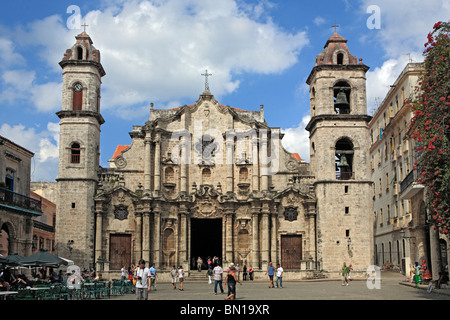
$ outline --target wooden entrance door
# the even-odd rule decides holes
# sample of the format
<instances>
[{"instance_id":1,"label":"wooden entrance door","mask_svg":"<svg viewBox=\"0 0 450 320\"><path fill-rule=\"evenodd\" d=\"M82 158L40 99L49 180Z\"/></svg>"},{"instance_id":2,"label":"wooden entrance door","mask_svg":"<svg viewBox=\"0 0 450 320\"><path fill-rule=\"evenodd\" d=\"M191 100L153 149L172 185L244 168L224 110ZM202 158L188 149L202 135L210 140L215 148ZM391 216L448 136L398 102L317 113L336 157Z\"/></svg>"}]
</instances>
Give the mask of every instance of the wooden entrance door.
<instances>
[{"instance_id":1,"label":"wooden entrance door","mask_svg":"<svg viewBox=\"0 0 450 320\"><path fill-rule=\"evenodd\" d=\"M115 234L110 236L110 270L120 270L123 266L127 267L131 265L131 235L123 234Z\"/></svg>"},{"instance_id":2,"label":"wooden entrance door","mask_svg":"<svg viewBox=\"0 0 450 320\"><path fill-rule=\"evenodd\" d=\"M281 266L285 269L300 269L300 265L302 257L302 239L301 235L281 235Z\"/></svg>"}]
</instances>

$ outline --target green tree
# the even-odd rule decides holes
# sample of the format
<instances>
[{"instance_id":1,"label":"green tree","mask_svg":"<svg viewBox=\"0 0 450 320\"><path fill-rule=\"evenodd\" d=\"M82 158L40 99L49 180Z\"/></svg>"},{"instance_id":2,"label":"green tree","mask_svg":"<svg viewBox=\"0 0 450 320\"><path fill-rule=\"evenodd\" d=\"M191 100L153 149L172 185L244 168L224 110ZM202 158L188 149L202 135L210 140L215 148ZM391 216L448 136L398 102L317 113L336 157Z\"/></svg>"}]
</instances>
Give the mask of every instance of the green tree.
<instances>
[{"instance_id":1,"label":"green tree","mask_svg":"<svg viewBox=\"0 0 450 320\"><path fill-rule=\"evenodd\" d=\"M437 22L434 26L432 31L427 36L428 40L425 44L424 57L424 72L420 79L418 90L412 107L414 113L411 124L412 137L417 141L415 169L419 172L418 181L427 187L427 206L435 225L443 234L448 234L450 215L449 209L450 203L450 152L449 141L450 131L449 127L450 121L449 113L450 109L450 26L449 22Z\"/></svg>"}]
</instances>

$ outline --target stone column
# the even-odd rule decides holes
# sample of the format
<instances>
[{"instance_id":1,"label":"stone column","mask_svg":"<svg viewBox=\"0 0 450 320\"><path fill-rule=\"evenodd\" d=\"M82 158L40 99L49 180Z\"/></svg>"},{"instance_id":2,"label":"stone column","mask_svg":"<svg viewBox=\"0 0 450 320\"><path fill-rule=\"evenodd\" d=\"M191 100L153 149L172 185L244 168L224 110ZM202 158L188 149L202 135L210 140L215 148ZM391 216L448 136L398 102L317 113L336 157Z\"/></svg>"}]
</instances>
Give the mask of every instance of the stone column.
<instances>
[{"instance_id":1,"label":"stone column","mask_svg":"<svg viewBox=\"0 0 450 320\"><path fill-rule=\"evenodd\" d=\"M259 257L259 217L258 212L253 211L252 216L252 265L254 269L259 268L260 264Z\"/></svg>"},{"instance_id":2,"label":"stone column","mask_svg":"<svg viewBox=\"0 0 450 320\"><path fill-rule=\"evenodd\" d=\"M261 176L262 174L261 183L261 191L265 191L268 190L268 140L267 136L263 136L261 139L261 150L260 154Z\"/></svg>"},{"instance_id":3,"label":"stone column","mask_svg":"<svg viewBox=\"0 0 450 320\"><path fill-rule=\"evenodd\" d=\"M142 213L140 212L136 212L136 226L135 235L136 239L135 248L136 252L134 258L136 259L135 264L136 265L141 258L142 260Z\"/></svg>"},{"instance_id":4,"label":"stone column","mask_svg":"<svg viewBox=\"0 0 450 320\"><path fill-rule=\"evenodd\" d=\"M105 259L106 257L103 256L102 240L103 230L102 226L103 224L103 212L97 209L95 213L96 217L96 221L95 240L95 262L97 262L99 258Z\"/></svg>"},{"instance_id":5,"label":"stone column","mask_svg":"<svg viewBox=\"0 0 450 320\"><path fill-rule=\"evenodd\" d=\"M161 189L161 151L160 146L161 142L160 135L159 132L155 141L155 158L154 185L154 189L156 193L158 196Z\"/></svg>"},{"instance_id":6,"label":"stone column","mask_svg":"<svg viewBox=\"0 0 450 320\"><path fill-rule=\"evenodd\" d=\"M439 244L439 229L435 230L435 225L431 225L429 226L430 248L430 257L431 261L427 263L430 267L431 265L432 280L436 280L436 282L439 278L439 274L441 267L440 242Z\"/></svg>"},{"instance_id":7,"label":"stone column","mask_svg":"<svg viewBox=\"0 0 450 320\"><path fill-rule=\"evenodd\" d=\"M152 262L155 263L156 268L160 267L160 254L161 232L160 227L161 229L161 222L159 205L157 205L153 212L154 225L152 247L153 245L153 258Z\"/></svg>"},{"instance_id":8,"label":"stone column","mask_svg":"<svg viewBox=\"0 0 450 320\"><path fill-rule=\"evenodd\" d=\"M277 250L277 214L272 212L271 217L271 239L270 243L271 253L271 260L274 264L275 266L278 261Z\"/></svg>"},{"instance_id":9,"label":"stone column","mask_svg":"<svg viewBox=\"0 0 450 320\"><path fill-rule=\"evenodd\" d=\"M150 132L147 132L146 135L144 142L145 146L144 167L144 194L150 192L151 188L151 143Z\"/></svg>"},{"instance_id":10,"label":"stone column","mask_svg":"<svg viewBox=\"0 0 450 320\"><path fill-rule=\"evenodd\" d=\"M255 191L259 191L259 167L258 146L258 141L257 137L252 137L252 142L251 140L252 146L252 190Z\"/></svg>"},{"instance_id":11,"label":"stone column","mask_svg":"<svg viewBox=\"0 0 450 320\"><path fill-rule=\"evenodd\" d=\"M225 212L226 216L226 253L225 251L226 256L225 256L227 263L229 263L233 262L233 214L235 214L231 211Z\"/></svg>"},{"instance_id":12,"label":"stone column","mask_svg":"<svg viewBox=\"0 0 450 320\"><path fill-rule=\"evenodd\" d=\"M145 260L147 267L150 262L150 212L146 210L143 214L142 229L142 258Z\"/></svg>"},{"instance_id":13,"label":"stone column","mask_svg":"<svg viewBox=\"0 0 450 320\"><path fill-rule=\"evenodd\" d=\"M269 229L269 212L264 209L266 208L263 208L262 215L262 251L261 249L262 267L264 271L267 267L269 260L269 236L270 238Z\"/></svg>"},{"instance_id":14,"label":"stone column","mask_svg":"<svg viewBox=\"0 0 450 320\"><path fill-rule=\"evenodd\" d=\"M178 265L180 264L184 264L187 259L187 233L186 235L187 227L187 211L184 210L183 205L181 205L180 208L179 217L179 221L178 221L180 228L179 226L178 243ZM188 266L183 265L184 270L188 270Z\"/></svg>"},{"instance_id":15,"label":"stone column","mask_svg":"<svg viewBox=\"0 0 450 320\"><path fill-rule=\"evenodd\" d=\"M234 159L233 155L234 145L234 135L227 135L226 140L226 166L227 170L226 183L226 191L232 193L233 191L233 167Z\"/></svg>"}]
</instances>

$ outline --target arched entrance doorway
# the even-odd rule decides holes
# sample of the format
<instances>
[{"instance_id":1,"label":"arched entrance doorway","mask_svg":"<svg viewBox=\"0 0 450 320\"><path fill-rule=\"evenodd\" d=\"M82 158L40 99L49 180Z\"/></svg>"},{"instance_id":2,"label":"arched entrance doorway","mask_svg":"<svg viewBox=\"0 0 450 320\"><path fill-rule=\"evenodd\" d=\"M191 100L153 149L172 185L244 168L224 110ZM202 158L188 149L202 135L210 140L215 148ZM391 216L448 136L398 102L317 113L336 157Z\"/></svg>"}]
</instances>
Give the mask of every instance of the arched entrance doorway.
<instances>
[{"instance_id":1,"label":"arched entrance doorway","mask_svg":"<svg viewBox=\"0 0 450 320\"><path fill-rule=\"evenodd\" d=\"M191 225L190 258L190 266L192 270L197 268L196 262L199 256L203 261L202 269L207 269L207 259L208 257L212 259L216 255L222 262L222 219L213 219L191 218Z\"/></svg>"}]
</instances>

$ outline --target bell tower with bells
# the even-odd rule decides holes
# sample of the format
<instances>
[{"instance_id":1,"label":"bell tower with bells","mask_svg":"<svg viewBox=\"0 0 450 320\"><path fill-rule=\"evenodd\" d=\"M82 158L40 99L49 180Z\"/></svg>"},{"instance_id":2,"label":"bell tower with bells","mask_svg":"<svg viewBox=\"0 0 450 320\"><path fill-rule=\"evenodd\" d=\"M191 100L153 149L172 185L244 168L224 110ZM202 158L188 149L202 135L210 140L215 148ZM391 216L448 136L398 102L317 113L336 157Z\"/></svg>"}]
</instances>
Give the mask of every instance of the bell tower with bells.
<instances>
[{"instance_id":1,"label":"bell tower with bells","mask_svg":"<svg viewBox=\"0 0 450 320\"><path fill-rule=\"evenodd\" d=\"M58 255L64 256L74 261L76 265L88 267L94 253L94 235L95 221L94 198L97 189L100 152L100 127L105 122L100 112L100 106L101 78L106 74L100 61L100 51L95 48L89 35L84 31L77 35L75 44L67 50L59 64L62 69L63 86L62 91L62 109L56 113L60 120L59 163L57 183L58 195L56 223L59 227L55 237L55 244Z\"/></svg>"},{"instance_id":2,"label":"bell tower with bells","mask_svg":"<svg viewBox=\"0 0 450 320\"><path fill-rule=\"evenodd\" d=\"M311 119L306 128L310 134L310 167L315 176L314 186L316 198L317 253L322 269L332 273L339 273L344 262L353 266L352 276L365 273L368 266L373 264L373 195L369 159L370 137L368 126L371 117L367 115L366 96L366 73L370 68L351 54L347 46L347 40L336 32L327 41L322 52L317 56L315 64L307 80L310 90L310 105Z\"/></svg>"}]
</instances>

